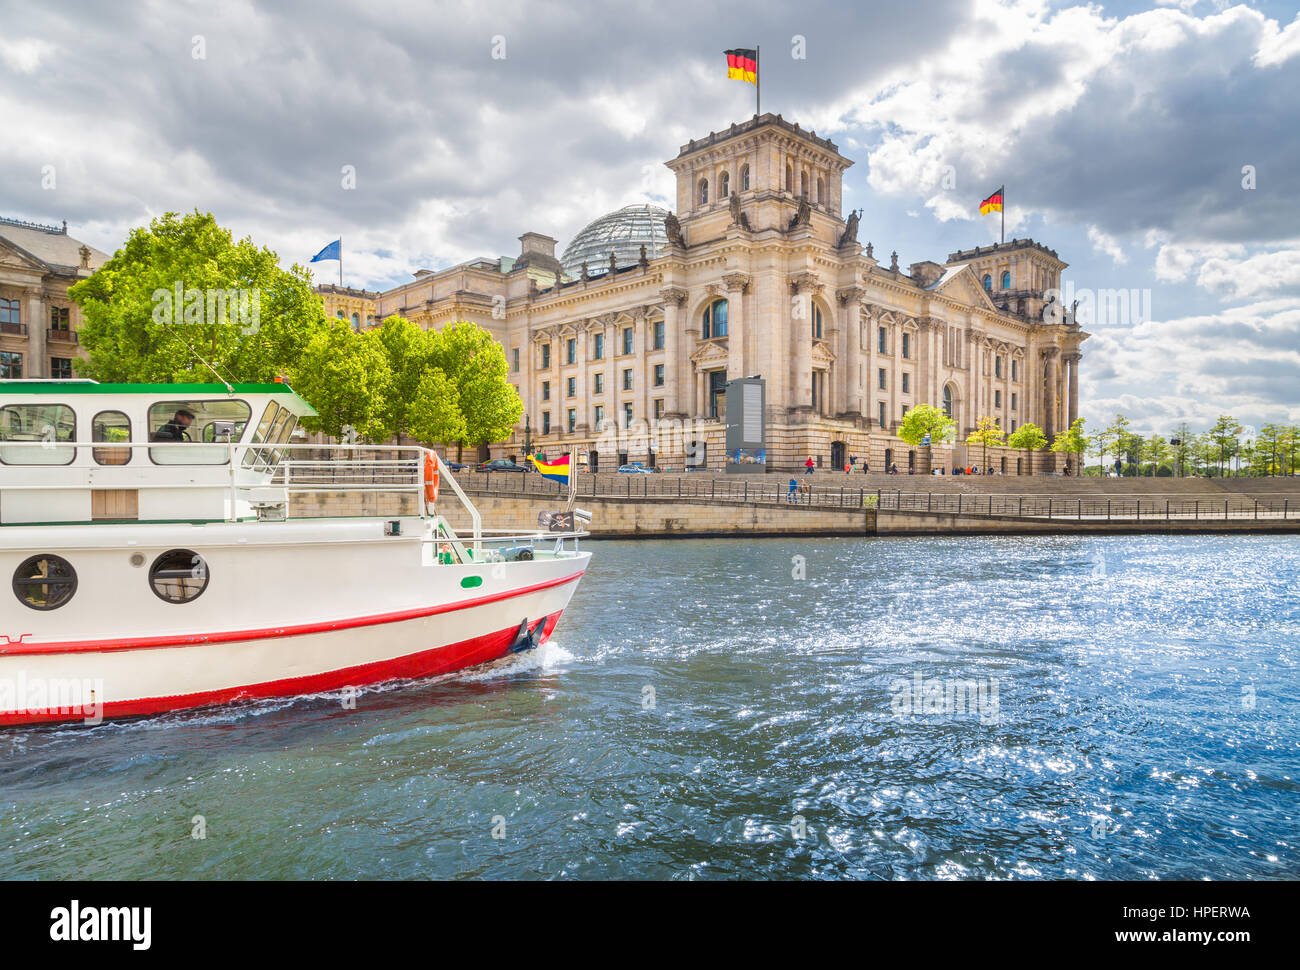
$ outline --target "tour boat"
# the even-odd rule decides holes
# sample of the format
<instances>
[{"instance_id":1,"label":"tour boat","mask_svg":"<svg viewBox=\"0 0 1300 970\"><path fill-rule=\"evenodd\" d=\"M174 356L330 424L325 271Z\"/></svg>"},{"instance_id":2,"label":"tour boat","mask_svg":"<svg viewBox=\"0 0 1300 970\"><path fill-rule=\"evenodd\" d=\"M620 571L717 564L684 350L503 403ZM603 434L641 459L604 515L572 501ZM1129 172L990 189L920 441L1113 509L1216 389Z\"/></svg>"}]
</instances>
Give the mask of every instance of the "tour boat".
<instances>
[{"instance_id":1,"label":"tour boat","mask_svg":"<svg viewBox=\"0 0 1300 970\"><path fill-rule=\"evenodd\" d=\"M0 380L0 571L12 581L0 612L0 725L138 716L252 699L345 691L387 681L446 674L539 646L551 636L591 557L578 547L584 513L569 509L540 515L541 528L518 535L483 529L480 515L435 451L416 446L314 445L294 441L298 421L317 412L286 383L140 385L71 380ZM443 511L460 517L459 534ZM441 507L451 492L459 506Z\"/></svg>"}]
</instances>

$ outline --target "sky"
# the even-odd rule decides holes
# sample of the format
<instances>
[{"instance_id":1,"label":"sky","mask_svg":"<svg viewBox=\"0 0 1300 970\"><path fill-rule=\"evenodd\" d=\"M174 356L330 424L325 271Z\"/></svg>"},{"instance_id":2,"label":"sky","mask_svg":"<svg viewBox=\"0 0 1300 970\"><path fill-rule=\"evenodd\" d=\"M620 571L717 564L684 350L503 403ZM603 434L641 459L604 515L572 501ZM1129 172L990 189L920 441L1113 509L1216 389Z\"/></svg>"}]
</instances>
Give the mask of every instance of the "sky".
<instances>
[{"instance_id":1,"label":"sky","mask_svg":"<svg viewBox=\"0 0 1300 970\"><path fill-rule=\"evenodd\" d=\"M844 209L863 209L859 238L883 258L896 249L901 266L998 240L998 216L978 216L978 201L1005 183L1008 238L1030 236L1060 253L1089 338L1081 366L1081 412L1093 429L1122 411L1139 431L1167 433L1182 420L1199 430L1229 412L1251 431L1268 421L1300 423L1300 20L1296 3L1193 0L1081 4L1040 0L925 0L865 4L807 1L600 3L290 0L274 3L165 1L133 4L0 0L0 113L8 136L0 156L0 215L53 224L68 220L71 235L112 253L130 230L167 211L210 210L221 223L298 264L342 236L346 284L380 289L470 258L516 254L526 230L567 240L599 214L640 201L673 207L673 177L663 164L686 142L752 116L754 88L725 78L725 48L762 45L763 107L833 140L854 164L845 174ZM317 263L317 281L337 282L337 263Z\"/></svg>"}]
</instances>

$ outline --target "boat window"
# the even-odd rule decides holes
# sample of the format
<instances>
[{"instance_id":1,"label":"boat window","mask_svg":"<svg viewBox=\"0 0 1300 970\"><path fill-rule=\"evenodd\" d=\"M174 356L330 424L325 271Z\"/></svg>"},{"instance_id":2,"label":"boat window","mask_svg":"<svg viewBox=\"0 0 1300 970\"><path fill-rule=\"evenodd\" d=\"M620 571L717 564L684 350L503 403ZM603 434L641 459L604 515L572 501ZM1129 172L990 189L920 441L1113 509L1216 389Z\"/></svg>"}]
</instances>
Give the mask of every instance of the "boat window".
<instances>
[{"instance_id":1,"label":"boat window","mask_svg":"<svg viewBox=\"0 0 1300 970\"><path fill-rule=\"evenodd\" d=\"M12 465L66 465L74 461L76 448L69 444L75 441L75 413L71 407L63 404L17 404L0 407L0 442L23 443L15 447L6 447L0 444L0 462Z\"/></svg>"},{"instance_id":2,"label":"boat window","mask_svg":"<svg viewBox=\"0 0 1300 970\"><path fill-rule=\"evenodd\" d=\"M212 400L178 400L158 402L150 407L148 417L149 440L161 446L149 449L151 461L160 465L226 464L229 454L225 440L238 441L251 415L247 402L225 398Z\"/></svg>"},{"instance_id":3,"label":"boat window","mask_svg":"<svg viewBox=\"0 0 1300 970\"><path fill-rule=\"evenodd\" d=\"M274 401L270 401L267 405L250 441L253 444L259 444L266 441L279 411L281 407ZM244 452L243 463L244 467L249 468L256 466L260 469L266 466L269 457L263 449L250 449Z\"/></svg>"},{"instance_id":4,"label":"boat window","mask_svg":"<svg viewBox=\"0 0 1300 970\"><path fill-rule=\"evenodd\" d=\"M159 555L150 568L149 577L150 585L156 595L165 601L175 603L189 602L197 598L207 587L210 576L204 559L193 551L185 549L174 549Z\"/></svg>"},{"instance_id":5,"label":"boat window","mask_svg":"<svg viewBox=\"0 0 1300 970\"><path fill-rule=\"evenodd\" d=\"M130 443L131 435L131 424L127 415L119 411L110 410L97 413L92 420L92 441L98 443L108 443L124 446ZM130 447L106 447L92 449L92 455L96 463L103 465L124 465L130 462L132 453Z\"/></svg>"},{"instance_id":6,"label":"boat window","mask_svg":"<svg viewBox=\"0 0 1300 970\"><path fill-rule=\"evenodd\" d=\"M61 557L41 553L24 560L15 571L12 581L12 586L16 596L24 605L37 610L52 610L64 605L71 599L77 589L77 575L70 563Z\"/></svg>"}]
</instances>

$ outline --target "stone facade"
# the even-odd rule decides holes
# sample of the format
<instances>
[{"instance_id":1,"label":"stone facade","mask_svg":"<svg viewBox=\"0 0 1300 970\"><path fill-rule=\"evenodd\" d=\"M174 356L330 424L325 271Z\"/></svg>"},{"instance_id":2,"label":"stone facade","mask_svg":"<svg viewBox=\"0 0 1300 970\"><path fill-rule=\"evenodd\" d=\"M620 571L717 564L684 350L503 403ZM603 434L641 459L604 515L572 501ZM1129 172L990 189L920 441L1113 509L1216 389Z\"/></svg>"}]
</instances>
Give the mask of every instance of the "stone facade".
<instances>
[{"instance_id":1,"label":"stone facade","mask_svg":"<svg viewBox=\"0 0 1300 970\"><path fill-rule=\"evenodd\" d=\"M1077 416L1079 346L1086 337L1065 308L1047 305L1046 291L1059 287L1064 264L1051 249L1027 239L950 254L945 262L919 261L902 272L895 252L885 266L858 239L860 213L841 213L842 175L851 164L831 141L767 113L687 144L667 165L677 175L676 212L666 219L667 245L631 264L583 265L577 278L563 272L551 237L526 232L519 257L475 261L438 272L420 271L415 280L378 296L376 317L402 314L427 328L466 318L486 327L504 346L513 381L525 404L526 426L488 452L493 456L519 456L528 444L549 454L573 451L581 464L605 469L629 459L676 468L688 463L720 468L724 461L726 378L761 375L767 384L768 465L787 470L812 455L832 467L855 455L880 469L893 462L904 472L930 460L895 437L905 410L925 402L947 409L963 440L982 415L996 418L1007 432L1030 420L1052 436ZM1056 467L1056 457L1046 452L1032 462L1040 470ZM934 461L966 463L950 447Z\"/></svg>"},{"instance_id":2,"label":"stone facade","mask_svg":"<svg viewBox=\"0 0 1300 970\"><path fill-rule=\"evenodd\" d=\"M376 302L380 295L376 292L330 284L320 284L315 287L315 292L320 296L327 317L343 320L356 330L372 327L377 323Z\"/></svg>"},{"instance_id":3,"label":"stone facade","mask_svg":"<svg viewBox=\"0 0 1300 970\"><path fill-rule=\"evenodd\" d=\"M107 260L108 256L68 235L66 222L59 228L0 217L0 377L44 378L76 376L77 362L84 357L78 337L81 321L80 309L66 295L70 286L86 277Z\"/></svg>"}]
</instances>

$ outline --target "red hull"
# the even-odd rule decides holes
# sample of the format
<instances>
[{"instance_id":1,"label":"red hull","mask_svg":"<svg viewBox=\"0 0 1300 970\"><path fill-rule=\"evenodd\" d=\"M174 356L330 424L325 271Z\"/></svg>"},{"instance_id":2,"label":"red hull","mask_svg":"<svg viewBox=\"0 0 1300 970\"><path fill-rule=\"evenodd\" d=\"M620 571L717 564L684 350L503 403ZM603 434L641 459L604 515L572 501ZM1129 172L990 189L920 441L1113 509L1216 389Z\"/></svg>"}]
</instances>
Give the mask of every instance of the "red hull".
<instances>
[{"instance_id":1,"label":"red hull","mask_svg":"<svg viewBox=\"0 0 1300 970\"><path fill-rule=\"evenodd\" d=\"M103 703L102 714L105 719L152 715L173 711L219 705L253 699L295 696L370 685L395 680L425 678L454 672L500 659L506 656L518 632L518 625L506 629L386 661L367 664L306 676L212 691L166 697L154 697ZM12 712L0 714L0 725L28 724L85 720L84 716L55 713L44 714ZM558 611L544 618L540 644L549 639L562 613Z\"/></svg>"}]
</instances>

